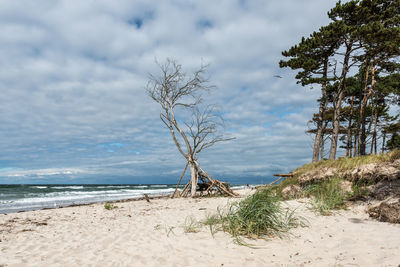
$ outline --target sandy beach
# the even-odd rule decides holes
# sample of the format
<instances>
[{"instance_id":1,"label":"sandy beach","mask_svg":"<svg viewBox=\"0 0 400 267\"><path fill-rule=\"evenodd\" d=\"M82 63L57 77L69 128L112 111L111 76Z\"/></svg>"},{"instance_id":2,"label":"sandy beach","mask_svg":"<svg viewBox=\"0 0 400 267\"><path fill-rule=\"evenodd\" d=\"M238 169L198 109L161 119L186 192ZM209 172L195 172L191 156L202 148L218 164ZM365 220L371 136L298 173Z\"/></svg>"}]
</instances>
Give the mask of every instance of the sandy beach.
<instances>
[{"instance_id":1,"label":"sandy beach","mask_svg":"<svg viewBox=\"0 0 400 267\"><path fill-rule=\"evenodd\" d=\"M200 199L154 199L149 203L143 200L114 204L119 207L108 211L100 204L8 214L0 214L0 266L7 266L398 266L400 262L400 225L378 222L369 218L364 211L366 205L354 206L344 211L339 211L331 216L323 216L316 214L307 208L307 200L288 201L283 204L296 209L296 213L308 220L308 227L295 229L284 239L275 238L268 240L245 240L259 248L256 249L236 244L228 233L218 232L213 237L206 226L199 227L197 232L189 233L186 226L192 221L200 221L205 219L206 215L215 213L218 207L222 209L229 203L238 199L220 198L202 198Z\"/></svg>"}]
</instances>

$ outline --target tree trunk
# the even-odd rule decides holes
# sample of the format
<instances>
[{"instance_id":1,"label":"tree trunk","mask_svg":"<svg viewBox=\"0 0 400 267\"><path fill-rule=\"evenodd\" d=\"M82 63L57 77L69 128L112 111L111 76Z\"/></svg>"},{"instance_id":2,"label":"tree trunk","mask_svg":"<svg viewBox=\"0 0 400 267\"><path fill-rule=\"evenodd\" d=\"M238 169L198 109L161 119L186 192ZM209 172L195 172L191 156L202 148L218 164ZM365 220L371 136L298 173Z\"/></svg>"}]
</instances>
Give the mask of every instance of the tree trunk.
<instances>
[{"instance_id":1,"label":"tree trunk","mask_svg":"<svg viewBox=\"0 0 400 267\"><path fill-rule=\"evenodd\" d=\"M359 155L359 140L360 126L361 122L360 120L360 116L356 116L356 124L354 136L353 153L353 155L354 157ZM360 113L362 96L362 90L358 98L358 105L357 112Z\"/></svg>"},{"instance_id":2,"label":"tree trunk","mask_svg":"<svg viewBox=\"0 0 400 267\"><path fill-rule=\"evenodd\" d=\"M367 106L369 98L370 98L372 94L374 89L375 79L375 67L376 66L372 65L371 70L371 86L369 91L367 93L367 88L368 78L369 66L367 69L365 85L364 90L364 95L360 111L360 117L362 125L361 126L360 148L360 155L365 155L366 153L366 121L365 110Z\"/></svg>"},{"instance_id":3,"label":"tree trunk","mask_svg":"<svg viewBox=\"0 0 400 267\"><path fill-rule=\"evenodd\" d=\"M351 104L350 109L349 123L348 125L347 138L346 155L346 157L352 157L352 151L351 147L352 143L352 129L351 131L352 125L353 108L354 106L354 96L352 96Z\"/></svg>"},{"instance_id":4,"label":"tree trunk","mask_svg":"<svg viewBox=\"0 0 400 267\"><path fill-rule=\"evenodd\" d=\"M356 133L354 136L353 151L353 157L356 157L357 155L358 149L357 151L358 142L357 144L358 136Z\"/></svg>"},{"instance_id":5,"label":"tree trunk","mask_svg":"<svg viewBox=\"0 0 400 267\"><path fill-rule=\"evenodd\" d=\"M320 153L319 151L320 156L320 160L323 160L324 154L324 133L322 132L320 139Z\"/></svg>"},{"instance_id":6,"label":"tree trunk","mask_svg":"<svg viewBox=\"0 0 400 267\"><path fill-rule=\"evenodd\" d=\"M327 98L326 85L326 81L324 81L321 88L322 94L320 102L318 117L317 127L317 131L314 145L312 162L317 162L319 159L319 154L321 143L321 138L323 130L323 126L324 114L326 107ZM327 74L328 62L328 58L326 58L324 63L323 76L326 80Z\"/></svg>"},{"instance_id":7,"label":"tree trunk","mask_svg":"<svg viewBox=\"0 0 400 267\"><path fill-rule=\"evenodd\" d=\"M335 104L334 109L333 130L330 150L329 157L330 160L334 160L336 157L337 146L339 134L340 121L341 111L341 106L345 91L345 87L344 86L347 73L348 73L350 56L353 44L351 40L350 42L346 44L346 49L341 76L338 87L338 93Z\"/></svg>"},{"instance_id":8,"label":"tree trunk","mask_svg":"<svg viewBox=\"0 0 400 267\"><path fill-rule=\"evenodd\" d=\"M377 133L377 125L378 115L378 111L379 110L375 109L374 118L374 127L372 139L371 144L371 155L374 151L374 154L377 154L377 139L376 141Z\"/></svg>"},{"instance_id":9,"label":"tree trunk","mask_svg":"<svg viewBox=\"0 0 400 267\"><path fill-rule=\"evenodd\" d=\"M328 124L328 121L325 121L323 125L321 137L320 142L320 160L323 160L324 159L325 145L325 131Z\"/></svg>"},{"instance_id":10,"label":"tree trunk","mask_svg":"<svg viewBox=\"0 0 400 267\"><path fill-rule=\"evenodd\" d=\"M363 96L362 101L360 101L360 114L359 118L361 129L361 133L359 143L360 148L359 150L359 154L361 155L365 155L366 142L365 123L366 123L365 116L365 108L366 106L364 105L365 99L367 95L368 81L369 74L369 70L370 66L368 65L367 65L365 77L365 81L364 85Z\"/></svg>"},{"instance_id":11,"label":"tree trunk","mask_svg":"<svg viewBox=\"0 0 400 267\"><path fill-rule=\"evenodd\" d=\"M197 173L195 164L196 163L192 160L189 161L189 165L191 176L191 197L194 197L196 195L197 185Z\"/></svg>"},{"instance_id":12,"label":"tree trunk","mask_svg":"<svg viewBox=\"0 0 400 267\"><path fill-rule=\"evenodd\" d=\"M383 133L382 148L382 155L385 151L385 146L386 136L386 132Z\"/></svg>"}]
</instances>

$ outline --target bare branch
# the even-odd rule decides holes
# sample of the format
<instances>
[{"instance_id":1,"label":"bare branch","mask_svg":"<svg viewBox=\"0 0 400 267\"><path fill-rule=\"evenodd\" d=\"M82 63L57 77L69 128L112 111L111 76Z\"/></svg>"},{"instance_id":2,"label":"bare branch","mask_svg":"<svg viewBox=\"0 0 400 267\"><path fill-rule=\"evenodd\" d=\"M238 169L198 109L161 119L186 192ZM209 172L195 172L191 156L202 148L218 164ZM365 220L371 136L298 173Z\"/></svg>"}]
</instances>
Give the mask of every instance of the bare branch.
<instances>
[{"instance_id":1,"label":"bare branch","mask_svg":"<svg viewBox=\"0 0 400 267\"><path fill-rule=\"evenodd\" d=\"M192 120L190 124L187 124L192 141L193 145L193 149L196 154L200 153L204 149L210 147L218 142L226 141L234 139L234 138L223 136L225 135L218 135L218 131L224 126L224 122L222 118L216 111L216 106L212 105L208 105L202 112L197 108L193 108Z\"/></svg>"},{"instance_id":2,"label":"bare branch","mask_svg":"<svg viewBox=\"0 0 400 267\"><path fill-rule=\"evenodd\" d=\"M223 119L216 111L215 106L210 105L206 106L204 110L200 111L202 100L202 91L209 91L213 86L208 85L208 80L204 75L208 65L203 65L189 76L184 73L180 64L168 58L164 64L157 63L161 72L158 76L149 74L149 81L146 87L147 92L151 98L161 106L160 119L170 131L174 142L180 153L186 158L191 174L191 196L196 195L197 182L199 178L199 169L196 164L197 160L197 154L206 148L210 147L216 143L233 139L217 133L223 126ZM177 121L175 107L182 107L186 110L192 110L192 120L189 122L183 122L187 129L181 128ZM232 195L233 194L226 185L216 180L212 180L212 183L221 190ZM182 191L183 196L188 190L189 182ZM177 109L178 114L182 109Z\"/></svg>"}]
</instances>

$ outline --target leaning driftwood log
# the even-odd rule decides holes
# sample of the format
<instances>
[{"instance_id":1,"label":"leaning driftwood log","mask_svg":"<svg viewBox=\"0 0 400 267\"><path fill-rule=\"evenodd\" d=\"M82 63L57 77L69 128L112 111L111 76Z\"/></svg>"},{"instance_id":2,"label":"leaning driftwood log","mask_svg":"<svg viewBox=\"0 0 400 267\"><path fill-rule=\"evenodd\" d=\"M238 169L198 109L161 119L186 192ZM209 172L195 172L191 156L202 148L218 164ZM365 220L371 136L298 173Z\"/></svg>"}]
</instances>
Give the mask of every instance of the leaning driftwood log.
<instances>
[{"instance_id":1,"label":"leaning driftwood log","mask_svg":"<svg viewBox=\"0 0 400 267\"><path fill-rule=\"evenodd\" d=\"M290 174L273 174L273 176L279 177L279 178L273 181L268 184L264 185L256 186L256 190L258 188L262 188L271 186L278 183L279 182L280 182L287 178L292 177L295 175L292 173L288 173Z\"/></svg>"},{"instance_id":2,"label":"leaning driftwood log","mask_svg":"<svg viewBox=\"0 0 400 267\"><path fill-rule=\"evenodd\" d=\"M269 186L277 183L280 181L281 181L289 177L293 177L294 175L291 173L287 174L275 174L272 176L279 177L279 178L268 184Z\"/></svg>"},{"instance_id":3,"label":"leaning driftwood log","mask_svg":"<svg viewBox=\"0 0 400 267\"><path fill-rule=\"evenodd\" d=\"M275 174L272 176L281 177L286 177L284 178L288 177L292 177L295 175L292 173L288 173L290 174Z\"/></svg>"},{"instance_id":4,"label":"leaning driftwood log","mask_svg":"<svg viewBox=\"0 0 400 267\"><path fill-rule=\"evenodd\" d=\"M195 184L198 184L196 190L201 192L201 197L204 193L209 195L213 192L219 193L224 195L233 196L237 196L239 195L231 190L228 183L220 181L215 179L202 169L196 161L195 167L196 165L196 172L197 180L201 182ZM171 198L178 197L188 197L191 191L192 181L190 180L186 183L181 192L178 189L181 181L187 169L188 163L187 163L179 180L174 192L171 196Z\"/></svg>"}]
</instances>

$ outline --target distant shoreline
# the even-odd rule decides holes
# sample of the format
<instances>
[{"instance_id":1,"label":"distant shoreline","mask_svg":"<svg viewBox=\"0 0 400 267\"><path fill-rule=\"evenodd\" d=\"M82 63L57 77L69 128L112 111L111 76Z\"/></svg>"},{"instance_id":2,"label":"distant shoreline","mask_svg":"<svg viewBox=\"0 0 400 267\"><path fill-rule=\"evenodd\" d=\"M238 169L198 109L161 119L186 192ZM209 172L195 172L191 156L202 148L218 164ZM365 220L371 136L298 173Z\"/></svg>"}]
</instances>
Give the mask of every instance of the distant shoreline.
<instances>
[{"instance_id":1,"label":"distant shoreline","mask_svg":"<svg viewBox=\"0 0 400 267\"><path fill-rule=\"evenodd\" d=\"M96 200L89 200L85 203L83 200L77 199L77 201L81 201L81 203L74 202L71 198L69 203L67 199L61 202L55 200L40 204L42 206L26 207L12 207L14 206L4 207L0 210L0 214L4 214L21 213L30 211L45 210L72 207L86 206L101 203L99 204L110 203L119 203L137 201L146 200L145 194L147 194L149 200L158 199L169 198L174 190L176 185L169 185L155 184L150 186L158 186L160 192L153 192L157 189L153 190L151 187L145 190L141 190L137 189L138 194L137 196L117 197L119 199L103 199L99 198ZM85 190L77 187L89 186L93 185L83 185L73 184L75 185L68 184L70 185L50 185L52 186L60 187L64 186L67 188L75 188L70 192L77 193L85 193L78 190ZM102 187L125 187L120 190L124 190L127 186L129 191L134 191L136 190L131 190L130 185L105 185L95 185L94 187L98 189ZM246 187L246 185L234 185L231 190L238 190L242 189ZM42 190L46 190L46 188L40 188L43 186L51 186L49 185L26 185L29 186L39 188ZM145 185L133 185L138 187L147 186ZM21 198L20 202L27 199ZM92 192L97 193L97 190ZM74 190L78 192L72 191Z\"/></svg>"}]
</instances>

